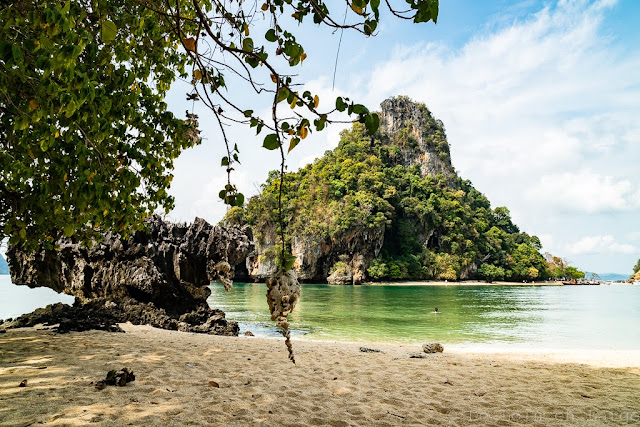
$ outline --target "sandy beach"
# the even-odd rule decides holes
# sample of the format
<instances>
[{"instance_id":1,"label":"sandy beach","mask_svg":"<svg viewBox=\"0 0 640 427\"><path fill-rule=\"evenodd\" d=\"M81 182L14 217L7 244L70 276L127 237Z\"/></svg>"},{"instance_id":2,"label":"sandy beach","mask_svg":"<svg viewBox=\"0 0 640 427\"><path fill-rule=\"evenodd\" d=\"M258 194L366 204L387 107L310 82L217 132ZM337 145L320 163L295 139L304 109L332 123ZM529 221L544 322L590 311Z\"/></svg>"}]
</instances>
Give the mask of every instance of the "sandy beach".
<instances>
[{"instance_id":1,"label":"sandy beach","mask_svg":"<svg viewBox=\"0 0 640 427\"><path fill-rule=\"evenodd\" d=\"M298 426L329 425L333 426L458 425L638 425L640 421L640 358L618 356L606 351L583 360L589 364L570 363L572 353L544 354L475 352L459 347L421 359L406 358L408 353L421 351L418 345L367 345L383 351L379 353L362 353L359 344L294 341L297 365L291 365L282 340L251 337L222 337L175 332L124 324L125 333L86 332L57 335L48 330L28 329L10 330L0 336L0 426L50 425L55 426L96 425L233 425ZM107 371L125 367L134 369L137 379L123 387L110 386L98 391L93 384L104 377ZM28 381L26 387L17 387L23 379Z\"/></svg>"}]
</instances>

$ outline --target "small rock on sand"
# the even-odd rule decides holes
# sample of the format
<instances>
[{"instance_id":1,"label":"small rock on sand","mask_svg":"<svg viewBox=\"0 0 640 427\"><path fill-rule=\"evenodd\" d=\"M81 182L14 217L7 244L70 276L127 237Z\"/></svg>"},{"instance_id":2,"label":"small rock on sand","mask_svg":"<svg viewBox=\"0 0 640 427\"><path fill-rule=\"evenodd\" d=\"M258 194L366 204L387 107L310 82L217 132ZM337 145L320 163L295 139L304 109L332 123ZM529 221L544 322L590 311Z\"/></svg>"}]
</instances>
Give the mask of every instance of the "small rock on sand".
<instances>
[{"instance_id":1,"label":"small rock on sand","mask_svg":"<svg viewBox=\"0 0 640 427\"><path fill-rule=\"evenodd\" d=\"M443 346L439 343L426 343L422 346L424 353L434 353L443 352Z\"/></svg>"},{"instance_id":2,"label":"small rock on sand","mask_svg":"<svg viewBox=\"0 0 640 427\"><path fill-rule=\"evenodd\" d=\"M360 352L371 353L382 353L382 351L378 349L369 348L365 347L360 347Z\"/></svg>"}]
</instances>

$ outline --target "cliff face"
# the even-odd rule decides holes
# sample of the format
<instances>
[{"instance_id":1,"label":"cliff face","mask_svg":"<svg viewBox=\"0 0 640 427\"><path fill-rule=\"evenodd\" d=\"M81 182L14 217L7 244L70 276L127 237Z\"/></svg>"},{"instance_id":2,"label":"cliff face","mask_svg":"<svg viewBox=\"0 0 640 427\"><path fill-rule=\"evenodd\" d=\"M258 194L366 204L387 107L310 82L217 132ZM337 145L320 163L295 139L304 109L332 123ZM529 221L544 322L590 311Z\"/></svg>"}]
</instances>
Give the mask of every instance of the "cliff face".
<instances>
[{"instance_id":1,"label":"cliff face","mask_svg":"<svg viewBox=\"0 0 640 427\"><path fill-rule=\"evenodd\" d=\"M451 161L449 145L446 140L444 127L442 122L434 118L431 113L424 104L415 103L406 97L397 97L388 99L382 102L380 115L381 123L381 137L400 149L400 155L396 162L401 165L407 167L419 165L422 177L437 175L456 176Z\"/></svg>"},{"instance_id":2,"label":"cliff face","mask_svg":"<svg viewBox=\"0 0 640 427\"><path fill-rule=\"evenodd\" d=\"M379 256L383 246L388 221L383 218L374 224L352 221L355 225L336 231L329 231L333 219L320 219L319 221L329 225L325 231L311 230L299 225L289 228L288 232L292 234L290 245L292 254L298 257L294 266L300 280L311 282L326 282L337 284L359 284L367 278L366 271L373 259ZM405 97L387 99L381 105L381 126L376 138L380 144L393 148L391 163L408 168L418 166L422 177L441 175L447 177L455 177L455 172L451 164L449 146L446 140L442 123L434 118L424 105L415 103ZM275 255L275 245L277 241L275 221L271 220L253 223L256 238L254 251L247 260L247 268L250 277L255 280L264 280L276 270ZM320 206L317 213L311 215L310 223L318 222L318 217L327 216L328 206ZM349 195L344 195L333 210L348 210ZM370 202L356 202L356 210L371 213ZM430 237L434 232L426 229L423 234ZM261 207L268 210L273 207Z\"/></svg>"},{"instance_id":3,"label":"cliff face","mask_svg":"<svg viewBox=\"0 0 640 427\"><path fill-rule=\"evenodd\" d=\"M101 241L89 248L66 238L60 241L58 250L26 253L12 246L7 252L13 284L34 287L48 287L56 291L75 296L77 304L84 305L98 301L121 305L128 308L110 309L114 313L124 311L119 318L144 323L150 318L149 313L126 317L141 307L129 308L139 303L144 305L142 312L157 311L163 316L162 321L174 329L179 327L177 320L171 321L166 319L197 318L202 323L215 314L219 320L220 312L213 313L205 302L210 294L209 281L219 281L229 284L234 274L234 266L244 262L248 254L253 249L248 228L233 227L229 228L214 227L199 217L191 225L167 223L155 215L147 221L148 232L137 232L127 240L108 232Z\"/></svg>"}]
</instances>

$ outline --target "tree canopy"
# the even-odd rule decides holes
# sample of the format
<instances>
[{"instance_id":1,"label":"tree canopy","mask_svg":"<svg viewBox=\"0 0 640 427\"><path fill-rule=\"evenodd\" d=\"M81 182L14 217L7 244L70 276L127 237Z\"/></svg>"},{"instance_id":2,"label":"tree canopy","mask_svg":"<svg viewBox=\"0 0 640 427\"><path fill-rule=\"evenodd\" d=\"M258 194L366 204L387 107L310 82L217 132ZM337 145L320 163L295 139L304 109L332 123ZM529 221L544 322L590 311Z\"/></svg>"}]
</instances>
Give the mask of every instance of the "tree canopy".
<instances>
[{"instance_id":1,"label":"tree canopy","mask_svg":"<svg viewBox=\"0 0 640 427\"><path fill-rule=\"evenodd\" d=\"M287 174L283 193L285 220L291 235L303 240L322 242L330 238L339 239L354 232L384 230L384 243L380 255L372 261L367 270L369 279L377 280L424 279L454 280L477 277L489 280L545 280L550 274L545 260L539 251L541 247L539 238L520 231L511 219L509 210L503 206L492 209L486 197L474 188L470 181L454 176L422 176L419 165L408 167L402 164L401 148L412 141L379 133L370 138L362 124L355 124L351 130L343 132L338 147L299 171ZM227 217L228 221L245 221L253 227L256 239L263 239L263 230L273 229L278 220L276 210L279 191L278 174L274 171L263 186L261 195L250 199L245 212L234 210ZM433 147L445 130L439 128L431 133ZM338 260L331 271L338 271L343 267ZM278 250L263 255L277 257ZM285 244L292 244L290 237Z\"/></svg>"},{"instance_id":2,"label":"tree canopy","mask_svg":"<svg viewBox=\"0 0 640 427\"><path fill-rule=\"evenodd\" d=\"M294 149L310 132L323 130L333 119L335 112L346 112L372 132L378 127L378 117L362 105L340 96L333 102L320 102L318 96L302 89L290 69L302 63L308 55L293 33L299 25L319 25L357 31L367 36L375 34L381 15L380 0L346 0L349 12L342 23L322 0L268 0L256 2L205 0L17 0L0 6L0 162L3 173L0 177L0 239L10 237L10 243L31 246L51 246L61 235L91 237L92 233L109 229L126 234L140 227L142 218L159 208L170 210L174 201L168 193L173 162L181 151L200 142L196 116L188 112L183 120L168 110L163 98L177 78L188 80L194 86L187 99L204 103L220 127L227 154L220 162L223 172L230 174L240 161L237 145L226 137L224 124L238 123L255 128L265 149L281 151L283 172L285 152ZM417 23L437 20L438 0L407 0L403 11L385 3L391 15ZM228 81L249 86L257 97L270 98L272 106L269 117L261 117L252 110L253 99L238 99ZM230 179L220 195L228 205L242 205L244 200Z\"/></svg>"}]
</instances>

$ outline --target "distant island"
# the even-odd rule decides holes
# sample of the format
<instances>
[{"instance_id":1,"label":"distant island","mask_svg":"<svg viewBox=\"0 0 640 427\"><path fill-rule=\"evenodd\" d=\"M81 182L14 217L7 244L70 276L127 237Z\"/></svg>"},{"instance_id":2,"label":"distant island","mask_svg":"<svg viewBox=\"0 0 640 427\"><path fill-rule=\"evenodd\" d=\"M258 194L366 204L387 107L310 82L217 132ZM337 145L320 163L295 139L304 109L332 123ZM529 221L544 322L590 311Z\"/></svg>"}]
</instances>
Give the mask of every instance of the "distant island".
<instances>
[{"instance_id":1,"label":"distant island","mask_svg":"<svg viewBox=\"0 0 640 427\"><path fill-rule=\"evenodd\" d=\"M9 273L9 267L4 257L0 254L0 275L8 275Z\"/></svg>"},{"instance_id":2,"label":"distant island","mask_svg":"<svg viewBox=\"0 0 640 427\"><path fill-rule=\"evenodd\" d=\"M373 280L465 280L470 279L519 281L545 280L554 277L579 278L585 275L554 255L542 256L540 239L520 230L512 221L507 207L492 208L488 199L468 181L458 176L453 166L443 123L434 117L424 104L415 103L406 97L395 97L382 102L380 131L373 137L367 136L363 125L358 123L342 133L339 146L297 172L287 173L283 196L288 239L285 243L297 258L295 266L300 280L344 284L356 284ZM268 277L276 268L281 246L278 235L278 218L279 174L272 171L259 196L250 199L246 208L234 208L226 216L225 223L238 225L249 224L253 231L256 250L247 263L249 277L257 281Z\"/></svg>"}]
</instances>

